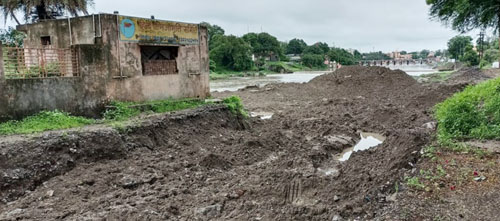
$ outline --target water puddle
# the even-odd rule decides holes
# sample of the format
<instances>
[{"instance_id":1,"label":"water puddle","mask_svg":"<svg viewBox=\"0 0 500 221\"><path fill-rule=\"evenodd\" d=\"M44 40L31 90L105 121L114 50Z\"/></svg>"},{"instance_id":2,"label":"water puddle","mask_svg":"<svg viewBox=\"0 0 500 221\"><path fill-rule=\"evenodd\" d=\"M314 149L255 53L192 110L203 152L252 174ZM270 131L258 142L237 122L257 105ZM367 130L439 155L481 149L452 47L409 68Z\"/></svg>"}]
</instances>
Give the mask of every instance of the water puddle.
<instances>
[{"instance_id":1,"label":"water puddle","mask_svg":"<svg viewBox=\"0 0 500 221\"><path fill-rule=\"evenodd\" d=\"M272 118L274 114L275 113L267 112L252 112L251 111L250 116L255 118L257 117L263 120L267 120L272 119Z\"/></svg>"},{"instance_id":2,"label":"water puddle","mask_svg":"<svg viewBox=\"0 0 500 221\"><path fill-rule=\"evenodd\" d=\"M352 148L350 148L345 151L340 155L339 160L339 161L343 162L348 160L354 152L356 152L370 149L371 148L375 147L381 144L385 141L385 137L379 134L371 133L366 133L362 132L361 135L361 140Z\"/></svg>"}]
</instances>

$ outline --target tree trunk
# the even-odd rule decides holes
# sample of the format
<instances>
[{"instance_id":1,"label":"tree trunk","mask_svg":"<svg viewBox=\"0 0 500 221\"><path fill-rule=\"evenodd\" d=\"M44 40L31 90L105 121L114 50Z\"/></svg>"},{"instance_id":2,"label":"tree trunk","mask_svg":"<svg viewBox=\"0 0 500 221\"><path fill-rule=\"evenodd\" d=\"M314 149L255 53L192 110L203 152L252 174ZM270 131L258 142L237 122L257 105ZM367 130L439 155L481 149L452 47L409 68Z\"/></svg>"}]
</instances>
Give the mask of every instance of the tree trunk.
<instances>
[{"instance_id":1,"label":"tree trunk","mask_svg":"<svg viewBox=\"0 0 500 221\"><path fill-rule=\"evenodd\" d=\"M44 1L41 1L39 5L36 6L36 11L38 18L39 22L40 20L44 20L49 19L49 17L48 13L46 9L46 6Z\"/></svg>"},{"instance_id":2,"label":"tree trunk","mask_svg":"<svg viewBox=\"0 0 500 221\"><path fill-rule=\"evenodd\" d=\"M12 14L12 18L16 21L17 25L21 25L21 24L17 18L14 14Z\"/></svg>"}]
</instances>

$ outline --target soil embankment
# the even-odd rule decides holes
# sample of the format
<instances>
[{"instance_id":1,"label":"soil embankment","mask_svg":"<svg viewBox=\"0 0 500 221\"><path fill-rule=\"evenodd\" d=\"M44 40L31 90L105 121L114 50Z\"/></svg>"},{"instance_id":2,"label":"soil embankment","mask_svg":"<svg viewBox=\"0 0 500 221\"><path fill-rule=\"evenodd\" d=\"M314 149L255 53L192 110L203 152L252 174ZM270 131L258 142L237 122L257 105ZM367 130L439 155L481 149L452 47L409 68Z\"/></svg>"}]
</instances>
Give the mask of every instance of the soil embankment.
<instances>
[{"instance_id":1,"label":"soil embankment","mask_svg":"<svg viewBox=\"0 0 500 221\"><path fill-rule=\"evenodd\" d=\"M391 204L396 185L405 176L413 172L420 157L420 151L430 142L433 132L432 106L464 88L465 84L421 84L403 72L382 68L346 67L334 73L321 76L305 84L275 84L260 88L213 94L217 97L239 95L250 112L274 112L272 119L267 120L251 119L243 121L223 109L198 110L190 114L174 115L152 119L122 132L108 132L108 137L98 131L72 135L65 145L63 135L50 134L45 138L1 144L2 157L16 153L16 157L7 164L0 164L2 170L16 171L16 166L28 170L27 174L41 174L17 182L3 178L2 196L7 200L20 199L0 205L0 220L29 219L153 219L188 220L330 220L336 217L367 219L380 218L380 211ZM336 156L357 143L360 131L380 134L387 138L384 143L373 149L354 153L348 161L340 163ZM41 142L45 139L51 140L51 145ZM118 150L116 155L110 154L113 149ZM3 194L7 190L13 194Z\"/></svg>"}]
</instances>

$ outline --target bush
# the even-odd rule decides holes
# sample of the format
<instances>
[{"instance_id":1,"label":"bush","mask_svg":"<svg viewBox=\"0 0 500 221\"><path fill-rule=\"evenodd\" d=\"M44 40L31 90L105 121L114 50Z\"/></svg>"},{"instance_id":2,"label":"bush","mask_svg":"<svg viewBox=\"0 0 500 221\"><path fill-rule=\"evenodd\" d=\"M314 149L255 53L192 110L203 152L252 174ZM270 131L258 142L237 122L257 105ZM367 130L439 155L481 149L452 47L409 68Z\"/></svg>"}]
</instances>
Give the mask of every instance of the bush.
<instances>
[{"instance_id":1,"label":"bush","mask_svg":"<svg viewBox=\"0 0 500 221\"><path fill-rule=\"evenodd\" d=\"M306 54L302 56L302 61L304 65L309 67L312 68L323 68L327 66L324 63L324 56L320 55L312 54Z\"/></svg>"},{"instance_id":2,"label":"bush","mask_svg":"<svg viewBox=\"0 0 500 221\"><path fill-rule=\"evenodd\" d=\"M436 117L439 123L438 130L440 140L453 139L496 139L500 138L500 78L497 79L491 80L475 86L471 86L467 88L462 92L456 94L442 103L437 105L436 110Z\"/></svg>"},{"instance_id":3,"label":"bush","mask_svg":"<svg viewBox=\"0 0 500 221\"><path fill-rule=\"evenodd\" d=\"M217 67L216 62L210 59L209 62L209 70L211 71L215 71Z\"/></svg>"}]
</instances>

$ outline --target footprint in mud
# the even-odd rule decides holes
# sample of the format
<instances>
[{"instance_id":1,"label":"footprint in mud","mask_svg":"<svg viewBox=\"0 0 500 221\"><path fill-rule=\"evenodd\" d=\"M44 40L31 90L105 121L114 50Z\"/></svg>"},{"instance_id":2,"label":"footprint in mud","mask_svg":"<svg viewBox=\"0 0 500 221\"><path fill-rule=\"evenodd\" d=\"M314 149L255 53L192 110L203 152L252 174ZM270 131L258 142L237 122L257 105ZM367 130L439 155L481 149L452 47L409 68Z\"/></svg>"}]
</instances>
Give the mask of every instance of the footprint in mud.
<instances>
[{"instance_id":1,"label":"footprint in mud","mask_svg":"<svg viewBox=\"0 0 500 221\"><path fill-rule=\"evenodd\" d=\"M199 165L206 168L213 169L228 170L232 168L232 163L226 160L222 157L218 155L213 154L209 154L200 161Z\"/></svg>"},{"instance_id":2,"label":"footprint in mud","mask_svg":"<svg viewBox=\"0 0 500 221\"><path fill-rule=\"evenodd\" d=\"M294 179L292 182L286 185L285 186L283 191L284 201L283 205L289 204L297 203L302 194L302 183L300 179Z\"/></svg>"}]
</instances>

